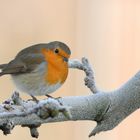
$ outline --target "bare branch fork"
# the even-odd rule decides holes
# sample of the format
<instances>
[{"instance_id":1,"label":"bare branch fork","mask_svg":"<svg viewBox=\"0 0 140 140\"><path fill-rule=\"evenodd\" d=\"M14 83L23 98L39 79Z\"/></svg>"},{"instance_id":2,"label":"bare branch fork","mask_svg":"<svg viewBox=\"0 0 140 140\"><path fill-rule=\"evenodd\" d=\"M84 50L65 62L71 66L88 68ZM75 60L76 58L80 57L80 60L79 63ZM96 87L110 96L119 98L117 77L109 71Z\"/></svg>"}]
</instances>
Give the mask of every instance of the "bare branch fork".
<instances>
[{"instance_id":1,"label":"bare branch fork","mask_svg":"<svg viewBox=\"0 0 140 140\"><path fill-rule=\"evenodd\" d=\"M49 98L47 99L41 100L37 103L31 100L25 101L20 98L18 93L14 93L11 98L0 104L0 128L5 135L10 134L12 129L17 125L21 125L21 126L30 128L31 136L37 138L39 134L37 129L41 124L45 123L65 121L74 120L72 121L79 120L87 120L96 121L97 125L94 129L88 136L92 136L102 131L112 130L116 126L129 115L140 107L140 72L139 72L121 87L114 91L108 92L103 92L98 90L95 83L94 74L90 65L86 58L82 58L82 63L77 60L71 60L69 63L69 67L79 69L84 71L86 75L85 81L85 85L91 90L91 93L97 93L85 96L76 96L66 97L58 99Z\"/></svg>"}]
</instances>

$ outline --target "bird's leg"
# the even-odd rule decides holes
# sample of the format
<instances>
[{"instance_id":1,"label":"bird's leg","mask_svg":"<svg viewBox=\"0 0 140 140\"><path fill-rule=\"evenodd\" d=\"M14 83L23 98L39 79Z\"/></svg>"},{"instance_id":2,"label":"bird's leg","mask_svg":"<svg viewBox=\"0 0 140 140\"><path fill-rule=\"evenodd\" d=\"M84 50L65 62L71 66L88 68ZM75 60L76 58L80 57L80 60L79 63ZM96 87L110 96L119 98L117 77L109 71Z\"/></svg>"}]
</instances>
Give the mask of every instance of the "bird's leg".
<instances>
[{"instance_id":1,"label":"bird's leg","mask_svg":"<svg viewBox=\"0 0 140 140\"><path fill-rule=\"evenodd\" d=\"M32 95L29 95L33 98L31 99L37 103L40 101L34 96Z\"/></svg>"},{"instance_id":2,"label":"bird's leg","mask_svg":"<svg viewBox=\"0 0 140 140\"><path fill-rule=\"evenodd\" d=\"M45 96L49 97L47 98L51 98L56 99L50 95L46 94Z\"/></svg>"}]
</instances>

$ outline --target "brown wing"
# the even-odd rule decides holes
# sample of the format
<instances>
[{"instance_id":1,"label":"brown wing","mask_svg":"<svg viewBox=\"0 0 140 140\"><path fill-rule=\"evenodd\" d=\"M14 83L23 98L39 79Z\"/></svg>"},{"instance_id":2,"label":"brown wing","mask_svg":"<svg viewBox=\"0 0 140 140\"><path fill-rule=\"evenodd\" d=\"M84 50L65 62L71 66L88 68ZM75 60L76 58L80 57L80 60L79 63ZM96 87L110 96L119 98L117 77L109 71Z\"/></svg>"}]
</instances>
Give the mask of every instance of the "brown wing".
<instances>
[{"instance_id":1,"label":"brown wing","mask_svg":"<svg viewBox=\"0 0 140 140\"><path fill-rule=\"evenodd\" d=\"M43 55L39 54L27 54L29 55L25 55L21 56L23 55L17 57L13 60L7 64L4 64L2 69L2 73L1 71L0 76L7 74L18 74L27 73L33 71L38 65L39 64L40 64L45 61Z\"/></svg>"}]
</instances>

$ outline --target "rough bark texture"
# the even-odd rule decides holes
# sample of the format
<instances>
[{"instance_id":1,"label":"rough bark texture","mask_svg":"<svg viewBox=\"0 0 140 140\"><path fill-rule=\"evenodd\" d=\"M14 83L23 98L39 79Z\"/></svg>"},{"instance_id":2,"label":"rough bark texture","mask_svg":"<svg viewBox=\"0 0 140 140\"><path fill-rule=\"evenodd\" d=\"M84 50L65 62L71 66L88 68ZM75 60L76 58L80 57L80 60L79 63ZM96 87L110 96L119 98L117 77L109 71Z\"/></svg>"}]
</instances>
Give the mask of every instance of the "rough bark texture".
<instances>
[{"instance_id":1,"label":"rough bark texture","mask_svg":"<svg viewBox=\"0 0 140 140\"><path fill-rule=\"evenodd\" d=\"M18 93L14 93L14 94L11 98L0 105L0 128L5 134L9 134L15 125L21 125L25 127L30 127L31 136L37 138L39 134L38 135L37 127L44 123L55 122L65 121L74 120L72 121L79 120L87 120L96 121L97 125L93 131L91 132L89 136L93 136L102 131L110 130L117 126L120 122L133 112L140 107L140 71L132 78L126 83L115 91L107 92L102 92L97 89L94 78L93 72L86 58L82 58L82 63L76 60L70 61L68 66L71 68L77 68L86 72L85 85L90 89L92 93L97 93L86 96L78 96L66 97L58 99L54 99L50 98L48 99L42 100L37 103L33 101L24 101L20 98Z\"/></svg>"}]
</instances>

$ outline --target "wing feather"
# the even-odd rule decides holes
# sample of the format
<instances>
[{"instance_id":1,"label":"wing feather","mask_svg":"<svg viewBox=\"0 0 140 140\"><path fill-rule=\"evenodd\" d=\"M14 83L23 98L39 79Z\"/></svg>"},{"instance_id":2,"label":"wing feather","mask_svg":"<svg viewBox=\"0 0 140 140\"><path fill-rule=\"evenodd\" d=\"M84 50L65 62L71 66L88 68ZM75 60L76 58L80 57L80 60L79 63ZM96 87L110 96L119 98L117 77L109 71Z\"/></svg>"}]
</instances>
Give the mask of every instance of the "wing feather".
<instances>
[{"instance_id":1,"label":"wing feather","mask_svg":"<svg viewBox=\"0 0 140 140\"><path fill-rule=\"evenodd\" d=\"M40 64L45 61L44 56L40 54L29 54L27 55L21 55L17 57L13 60L7 64L5 64L1 65L2 69L2 73L1 71L0 76L7 74L18 74L27 73L32 71L36 69L35 68L39 65L37 64Z\"/></svg>"}]
</instances>

